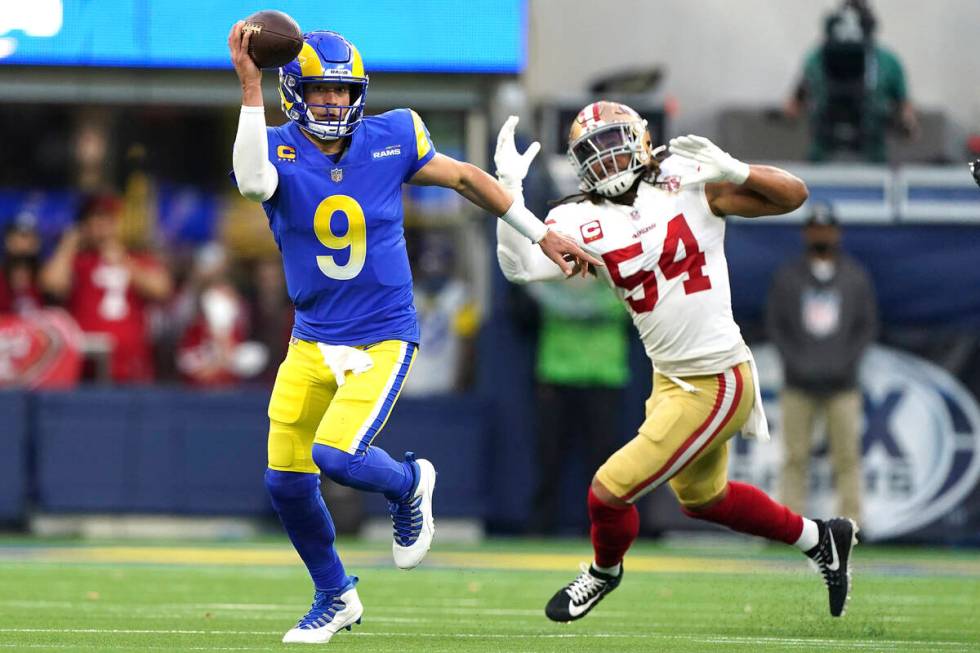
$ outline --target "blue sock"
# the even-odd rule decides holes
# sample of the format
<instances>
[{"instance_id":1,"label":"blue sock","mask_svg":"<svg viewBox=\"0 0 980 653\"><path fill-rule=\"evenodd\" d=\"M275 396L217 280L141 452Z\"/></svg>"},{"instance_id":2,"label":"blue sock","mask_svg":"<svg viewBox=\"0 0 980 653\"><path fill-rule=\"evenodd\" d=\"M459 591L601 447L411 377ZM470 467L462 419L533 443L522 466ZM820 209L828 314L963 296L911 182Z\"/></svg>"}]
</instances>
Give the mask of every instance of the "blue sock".
<instances>
[{"instance_id":1,"label":"blue sock","mask_svg":"<svg viewBox=\"0 0 980 653\"><path fill-rule=\"evenodd\" d=\"M398 501L408 497L414 491L416 483L416 464L396 461L385 451L377 447L368 447L363 453L351 454L326 445L314 444L313 451L313 460L328 478L342 485L366 491L381 493L390 501Z\"/></svg>"},{"instance_id":2,"label":"blue sock","mask_svg":"<svg viewBox=\"0 0 980 653\"><path fill-rule=\"evenodd\" d=\"M342 588L347 582L345 571L334 546L335 528L319 490L319 474L289 472L267 469L265 473L265 484L275 509L293 545L308 569L316 589L333 592Z\"/></svg>"}]
</instances>

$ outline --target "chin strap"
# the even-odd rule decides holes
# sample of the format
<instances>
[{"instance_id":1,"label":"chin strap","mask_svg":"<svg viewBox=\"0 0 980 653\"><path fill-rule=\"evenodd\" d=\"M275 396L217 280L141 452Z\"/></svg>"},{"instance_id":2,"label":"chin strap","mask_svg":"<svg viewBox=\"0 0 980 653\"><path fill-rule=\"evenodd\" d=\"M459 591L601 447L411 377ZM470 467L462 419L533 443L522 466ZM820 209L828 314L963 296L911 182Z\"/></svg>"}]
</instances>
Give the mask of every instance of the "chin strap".
<instances>
[{"instance_id":1,"label":"chin strap","mask_svg":"<svg viewBox=\"0 0 980 653\"><path fill-rule=\"evenodd\" d=\"M327 136L318 134L315 132L306 128L302 129L318 140L324 142L334 142L345 138L345 136Z\"/></svg>"}]
</instances>

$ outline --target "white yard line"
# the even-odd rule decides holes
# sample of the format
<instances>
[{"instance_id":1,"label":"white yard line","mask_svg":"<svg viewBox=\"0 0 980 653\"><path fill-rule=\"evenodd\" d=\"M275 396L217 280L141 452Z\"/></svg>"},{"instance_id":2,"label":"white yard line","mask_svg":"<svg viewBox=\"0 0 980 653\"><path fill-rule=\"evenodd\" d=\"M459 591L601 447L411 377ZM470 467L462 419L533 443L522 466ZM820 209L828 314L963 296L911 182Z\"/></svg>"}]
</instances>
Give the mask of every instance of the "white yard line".
<instances>
[{"instance_id":1,"label":"white yard line","mask_svg":"<svg viewBox=\"0 0 980 653\"><path fill-rule=\"evenodd\" d=\"M539 633L517 634L487 633L427 633L387 631L383 632L356 630L342 636L379 637L401 637L443 639L502 639L506 640L549 639L650 639L722 644L769 645L827 648L846 646L863 648L916 645L932 648L965 647L967 642L911 640L869 640L814 638L729 636L713 635L682 635L670 633L637 633L633 634L588 632L576 633ZM282 631L159 629L40 628L0 628L0 633L92 634L146 635L218 635L279 636Z\"/></svg>"}]
</instances>

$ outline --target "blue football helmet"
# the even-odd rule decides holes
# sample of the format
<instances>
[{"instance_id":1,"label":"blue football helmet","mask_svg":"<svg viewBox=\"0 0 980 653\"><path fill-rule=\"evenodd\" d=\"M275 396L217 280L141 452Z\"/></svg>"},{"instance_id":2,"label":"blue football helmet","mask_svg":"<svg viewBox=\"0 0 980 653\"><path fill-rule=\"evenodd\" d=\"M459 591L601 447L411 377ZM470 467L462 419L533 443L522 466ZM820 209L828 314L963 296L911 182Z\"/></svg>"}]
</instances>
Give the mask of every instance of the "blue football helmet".
<instances>
[{"instance_id":1,"label":"blue football helmet","mask_svg":"<svg viewBox=\"0 0 980 653\"><path fill-rule=\"evenodd\" d=\"M322 140L336 140L350 135L360 123L363 114L369 78L365 73L362 58L355 46L338 33L330 31L316 31L304 34L304 44L297 58L279 69L281 108L287 117L305 131ZM335 120L317 120L304 99L304 84L324 82L343 83L350 87L350 105L341 107L341 117Z\"/></svg>"}]
</instances>

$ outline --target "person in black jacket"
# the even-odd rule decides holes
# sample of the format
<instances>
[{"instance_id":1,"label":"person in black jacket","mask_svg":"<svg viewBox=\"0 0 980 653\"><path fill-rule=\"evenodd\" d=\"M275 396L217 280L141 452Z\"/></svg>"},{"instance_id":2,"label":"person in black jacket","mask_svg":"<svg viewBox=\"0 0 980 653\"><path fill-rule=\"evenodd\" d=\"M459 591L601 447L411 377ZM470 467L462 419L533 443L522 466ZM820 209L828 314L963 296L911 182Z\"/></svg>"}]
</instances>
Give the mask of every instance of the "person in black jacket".
<instances>
[{"instance_id":1,"label":"person in black jacket","mask_svg":"<svg viewBox=\"0 0 980 653\"><path fill-rule=\"evenodd\" d=\"M825 415L827 435L841 514L856 520L861 519L861 454L859 426L861 421L862 397L857 381L857 370L862 355L875 336L877 328L877 313L874 291L868 275L858 262L840 251L841 233L837 219L828 205L818 205L806 222L803 233L807 249L804 256L787 264L777 272L768 297L766 323L768 334L781 354L785 380L781 401L785 454L781 492L783 502L796 512L805 508L812 435L819 414Z\"/></svg>"}]
</instances>

